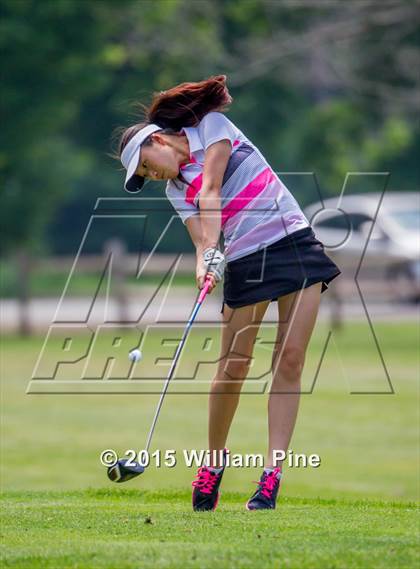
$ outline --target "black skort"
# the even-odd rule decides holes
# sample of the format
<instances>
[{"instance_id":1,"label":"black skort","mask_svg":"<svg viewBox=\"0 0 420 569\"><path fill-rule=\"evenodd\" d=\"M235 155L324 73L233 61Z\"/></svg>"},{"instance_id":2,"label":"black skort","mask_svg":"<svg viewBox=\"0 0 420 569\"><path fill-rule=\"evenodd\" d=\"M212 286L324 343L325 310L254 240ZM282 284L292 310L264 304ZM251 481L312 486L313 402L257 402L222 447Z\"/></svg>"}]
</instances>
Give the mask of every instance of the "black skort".
<instances>
[{"instance_id":1,"label":"black skort","mask_svg":"<svg viewBox=\"0 0 420 569\"><path fill-rule=\"evenodd\" d=\"M324 245L316 238L312 227L308 226L292 233L265 248L233 261L227 263L225 270L223 287L224 299L221 312L223 313L224 302L231 308L237 308L257 303L266 300L274 301L283 296L310 286L318 282L322 282L322 292L328 289L328 283L341 274L340 270L324 251Z\"/></svg>"}]
</instances>

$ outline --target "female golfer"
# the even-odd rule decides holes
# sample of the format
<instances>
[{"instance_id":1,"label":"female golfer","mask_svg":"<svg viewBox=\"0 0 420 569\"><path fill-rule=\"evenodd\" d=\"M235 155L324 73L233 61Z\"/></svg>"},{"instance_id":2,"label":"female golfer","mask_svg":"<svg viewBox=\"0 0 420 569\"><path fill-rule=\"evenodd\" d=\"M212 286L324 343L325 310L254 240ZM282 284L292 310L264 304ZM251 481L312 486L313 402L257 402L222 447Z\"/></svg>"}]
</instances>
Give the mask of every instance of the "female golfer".
<instances>
[{"instance_id":1,"label":"female golfer","mask_svg":"<svg viewBox=\"0 0 420 569\"><path fill-rule=\"evenodd\" d=\"M278 330L272 357L272 382L268 404L268 449L266 465L256 490L246 504L247 510L274 509L280 482L282 465L273 461L273 450L287 451L295 424L299 404L300 382L306 351L316 320L321 294L340 271L325 253L323 244L318 240L297 202L275 173L258 149L222 112L232 101L226 86L226 76L220 75L195 83L183 83L169 90L155 95L150 107L145 107L145 121L125 129L120 139L119 156L126 170L125 189L129 192L139 192L146 178L153 180L167 180L166 194L186 226L196 248L197 262L196 274L198 287L203 288L206 277L211 280L210 293L224 274L221 352L217 372L212 382L209 403L209 451L222 458L199 468L193 487L193 510L214 510L217 505L220 485L225 467L226 441L238 403L242 385L247 375L258 330L270 301L276 301L278 308ZM218 243L222 231L224 240L223 254Z\"/></svg>"}]
</instances>

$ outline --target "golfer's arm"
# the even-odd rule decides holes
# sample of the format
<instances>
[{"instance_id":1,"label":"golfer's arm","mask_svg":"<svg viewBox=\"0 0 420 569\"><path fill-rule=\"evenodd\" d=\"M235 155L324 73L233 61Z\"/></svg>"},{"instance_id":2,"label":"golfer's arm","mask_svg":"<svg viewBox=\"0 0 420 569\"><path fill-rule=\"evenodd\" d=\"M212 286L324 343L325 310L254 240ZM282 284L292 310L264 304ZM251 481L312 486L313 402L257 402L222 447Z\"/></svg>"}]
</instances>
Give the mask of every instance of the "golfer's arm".
<instances>
[{"instance_id":1,"label":"golfer's arm","mask_svg":"<svg viewBox=\"0 0 420 569\"><path fill-rule=\"evenodd\" d=\"M219 140L206 149L205 156L202 185L199 196L199 200L201 227L201 246L204 251L209 247L218 247L221 228L221 190L224 174L231 155L231 144L229 140Z\"/></svg>"},{"instance_id":2,"label":"golfer's arm","mask_svg":"<svg viewBox=\"0 0 420 569\"><path fill-rule=\"evenodd\" d=\"M191 238L196 249L197 257L203 252L202 241L202 232L200 215L196 214L191 216L186 220L185 224Z\"/></svg>"}]
</instances>

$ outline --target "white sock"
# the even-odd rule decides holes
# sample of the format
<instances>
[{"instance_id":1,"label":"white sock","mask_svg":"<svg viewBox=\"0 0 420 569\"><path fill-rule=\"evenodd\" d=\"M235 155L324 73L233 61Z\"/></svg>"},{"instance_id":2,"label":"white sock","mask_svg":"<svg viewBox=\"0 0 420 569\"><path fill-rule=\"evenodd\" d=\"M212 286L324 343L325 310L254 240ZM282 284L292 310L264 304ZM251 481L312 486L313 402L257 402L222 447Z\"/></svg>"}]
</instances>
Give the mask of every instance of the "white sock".
<instances>
[{"instance_id":1,"label":"white sock","mask_svg":"<svg viewBox=\"0 0 420 569\"><path fill-rule=\"evenodd\" d=\"M208 469L212 472L218 474L222 472L223 471L223 467L218 468L212 467L207 466Z\"/></svg>"},{"instance_id":2,"label":"white sock","mask_svg":"<svg viewBox=\"0 0 420 569\"><path fill-rule=\"evenodd\" d=\"M268 468L264 468L264 472L268 474L272 473L274 470L274 468L270 467L266 467ZM278 472L278 477L280 478L282 474L281 470L279 474Z\"/></svg>"}]
</instances>

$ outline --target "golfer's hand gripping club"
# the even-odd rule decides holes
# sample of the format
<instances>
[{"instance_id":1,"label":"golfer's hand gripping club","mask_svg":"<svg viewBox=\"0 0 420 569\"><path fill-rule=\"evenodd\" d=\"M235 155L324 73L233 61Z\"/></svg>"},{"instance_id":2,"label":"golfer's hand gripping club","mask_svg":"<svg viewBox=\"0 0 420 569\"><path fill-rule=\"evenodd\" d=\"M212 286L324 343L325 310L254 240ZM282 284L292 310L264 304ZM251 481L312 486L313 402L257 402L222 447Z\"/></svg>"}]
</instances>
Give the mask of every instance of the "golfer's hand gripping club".
<instances>
[{"instance_id":1,"label":"golfer's hand gripping club","mask_svg":"<svg viewBox=\"0 0 420 569\"><path fill-rule=\"evenodd\" d=\"M220 282L222 279L225 267L225 258L222 252L216 248L207 248L203 254L203 260L208 272L213 274L216 280L216 282Z\"/></svg>"}]
</instances>

